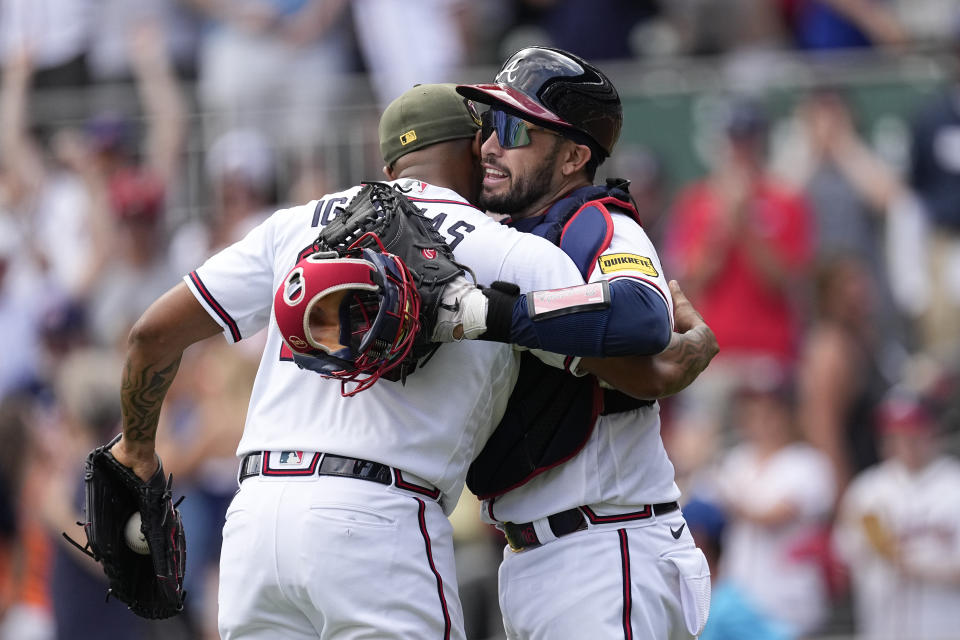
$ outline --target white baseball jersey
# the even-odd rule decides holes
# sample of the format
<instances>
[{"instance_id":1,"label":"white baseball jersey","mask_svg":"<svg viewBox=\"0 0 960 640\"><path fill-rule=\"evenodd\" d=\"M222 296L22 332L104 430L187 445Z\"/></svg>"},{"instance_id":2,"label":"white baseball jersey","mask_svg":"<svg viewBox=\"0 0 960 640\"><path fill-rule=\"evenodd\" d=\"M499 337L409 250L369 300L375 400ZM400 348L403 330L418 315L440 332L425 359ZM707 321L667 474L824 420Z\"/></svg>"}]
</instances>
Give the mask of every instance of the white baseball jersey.
<instances>
[{"instance_id":1,"label":"white baseball jersey","mask_svg":"<svg viewBox=\"0 0 960 640\"><path fill-rule=\"evenodd\" d=\"M443 345L424 367L408 378L405 385L380 379L373 387L347 399L340 396L340 383L300 369L287 356L272 314L273 293L298 259L298 254L315 240L320 228L336 216L338 207L346 205L361 187L355 187L297 207L277 211L242 240L215 255L184 279L192 292L224 330L225 339L234 343L268 326L265 349L255 381L238 454L267 450L296 450L319 451L383 463L422 478L443 491L445 512L452 510L461 491L467 467L500 418L517 374L517 359L511 347L477 340ZM457 261L470 266L481 284L503 279L517 284L524 291L583 284L582 276L569 258L547 240L512 230L494 221L452 191L413 180L400 180L408 195L424 211L451 246Z\"/></svg>"},{"instance_id":2,"label":"white baseball jersey","mask_svg":"<svg viewBox=\"0 0 960 640\"><path fill-rule=\"evenodd\" d=\"M912 473L896 460L889 460L864 471L853 480L842 500L834 533L835 547L850 569L853 582L856 629L859 637L871 640L940 640L957 637L960 603L960 484L960 462L952 458L942 457L934 460L919 472ZM915 570L908 572L899 570L881 556L867 540L862 522L863 515L874 515L903 555L904 563Z\"/></svg>"},{"instance_id":3,"label":"white baseball jersey","mask_svg":"<svg viewBox=\"0 0 960 640\"><path fill-rule=\"evenodd\" d=\"M674 469L665 452L660 435L659 405L654 403L646 407L599 417L584 447L574 457L484 504L484 519L495 522L531 523L544 547L516 552L506 547L499 573L499 596L507 637L513 640L603 638L625 637L690 640L702 630L709 607L710 577L706 559L696 547L679 509L658 514L647 505L674 502L681 494L674 481ZM588 275L590 281L632 277L661 296L672 319L672 300L658 255L642 228L628 216L612 213L614 228L610 244L601 252ZM548 516L579 507L588 519L587 527L556 539Z\"/></svg>"},{"instance_id":4,"label":"white baseball jersey","mask_svg":"<svg viewBox=\"0 0 960 640\"><path fill-rule=\"evenodd\" d=\"M660 435L659 404L649 406L626 412L600 416L588 441L581 451L570 460L533 478L522 486L486 502L483 515L490 521L527 522L582 505L590 505L599 513L622 513L638 505L674 501L681 495L674 481L674 469L666 453ZM614 233L609 246L600 255L589 275L589 281L612 280L625 277L634 278L662 296L672 318L672 298L655 248L641 227L626 215L613 213Z\"/></svg>"}]
</instances>

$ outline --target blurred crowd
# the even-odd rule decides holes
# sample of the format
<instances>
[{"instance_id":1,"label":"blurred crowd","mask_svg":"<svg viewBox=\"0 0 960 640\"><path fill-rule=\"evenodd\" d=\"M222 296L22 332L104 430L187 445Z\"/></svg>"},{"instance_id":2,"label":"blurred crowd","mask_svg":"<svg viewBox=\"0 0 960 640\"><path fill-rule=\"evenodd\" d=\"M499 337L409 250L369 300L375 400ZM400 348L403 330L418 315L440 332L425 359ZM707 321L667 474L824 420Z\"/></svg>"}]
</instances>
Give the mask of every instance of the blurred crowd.
<instances>
[{"instance_id":1,"label":"blurred crowd","mask_svg":"<svg viewBox=\"0 0 960 640\"><path fill-rule=\"evenodd\" d=\"M103 607L106 584L99 567L61 538L61 531L82 542L82 465L86 452L114 436L119 425L119 382L128 330L148 305L216 250L235 241L275 210L380 174L372 140L378 109L416 82L458 81L530 43L559 46L600 64L669 64L670 59L722 60L731 85L755 88L726 102L703 177L678 185L656 151L624 144L599 173L632 179L631 192L665 264L717 334L722 353L688 390L661 402L663 436L677 470L689 526L713 563L714 602L704 639L783 639L843 635L892 640L956 638L960 593L960 295L960 75L904 114L911 148L902 163L888 157L865 135L843 85L805 88L772 135L773 119L762 87L770 55L794 55L802 64L823 50L860 51L885 62L905 55L960 56L960 6L950 0L143 0L1 0L0 5L0 520L0 639L214 638L220 525L236 486L236 447L261 346L255 338L231 347L216 337L187 351L161 417L158 447L166 469L175 476L188 536L187 612L171 621L146 622L115 603ZM471 638L499 638L494 576L502 538L477 518L476 505L466 496L455 518L461 588ZM643 128L627 114L625 129Z\"/></svg>"}]
</instances>

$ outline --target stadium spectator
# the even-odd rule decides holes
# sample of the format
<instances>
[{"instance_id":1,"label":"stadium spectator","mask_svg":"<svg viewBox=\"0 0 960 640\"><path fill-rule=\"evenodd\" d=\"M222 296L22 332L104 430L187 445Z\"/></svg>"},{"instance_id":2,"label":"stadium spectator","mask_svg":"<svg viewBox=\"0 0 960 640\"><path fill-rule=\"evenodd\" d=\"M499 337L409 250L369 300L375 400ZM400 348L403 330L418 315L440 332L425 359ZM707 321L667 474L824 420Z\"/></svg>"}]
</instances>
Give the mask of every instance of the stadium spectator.
<instances>
[{"instance_id":1,"label":"stadium spectator","mask_svg":"<svg viewBox=\"0 0 960 640\"><path fill-rule=\"evenodd\" d=\"M139 91L148 126L144 132L144 153L139 158L131 147L129 122L104 113L92 120L88 127L90 142L77 141L70 153L72 164L84 176L91 204L91 217L103 230L107 240L98 242L80 298L87 304L91 334L98 343L111 345L124 340L131 324L157 295L175 282L180 274L173 271L167 256L166 230L164 225L166 204L179 176L178 165L183 146L185 118L182 96L161 38L162 34L155 22L142 22L131 35L130 52Z\"/></svg>"},{"instance_id":2,"label":"stadium spectator","mask_svg":"<svg viewBox=\"0 0 960 640\"><path fill-rule=\"evenodd\" d=\"M737 394L737 425L744 440L725 455L715 479L721 503L728 516L721 573L755 603L762 613L785 626L790 633L802 636L818 631L828 616L828 591L821 561L810 552L824 536L835 499L835 486L830 462L823 453L797 438L794 389L785 381L759 377L743 387Z\"/></svg>"},{"instance_id":3,"label":"stadium spectator","mask_svg":"<svg viewBox=\"0 0 960 640\"><path fill-rule=\"evenodd\" d=\"M194 79L196 71L196 58L200 35L200 17L185 3L178 0L141 0L132 3L125 0L98 0L92 8L93 20L92 33L87 60L90 75L94 84L133 80L134 73L128 53L128 34L146 19L160 26L164 48L168 52L179 75Z\"/></svg>"},{"instance_id":4,"label":"stadium spectator","mask_svg":"<svg viewBox=\"0 0 960 640\"><path fill-rule=\"evenodd\" d=\"M801 49L819 50L844 49L878 46L901 46L907 43L908 34L895 15L887 8L883 0L799 0L794 16L794 33L797 44Z\"/></svg>"},{"instance_id":5,"label":"stadium spectator","mask_svg":"<svg viewBox=\"0 0 960 640\"><path fill-rule=\"evenodd\" d=\"M31 78L34 88L56 88L84 86L90 81L85 58L94 20L94 0L6 0L0 4L0 58L6 64L26 51L32 59L37 71Z\"/></svg>"},{"instance_id":6,"label":"stadium spectator","mask_svg":"<svg viewBox=\"0 0 960 640\"><path fill-rule=\"evenodd\" d=\"M4 336L3 356L0 360L0 401L8 394L28 387L38 377L39 339L38 324L41 314L43 298L29 282L25 282L14 273L17 268L16 262L20 248L20 236L15 226L4 213L0 210L0 335Z\"/></svg>"},{"instance_id":7,"label":"stadium spectator","mask_svg":"<svg viewBox=\"0 0 960 640\"><path fill-rule=\"evenodd\" d=\"M351 64L345 0L229 0L222 2L207 0L185 0L208 20L208 28L200 44L198 90L201 103L213 118L209 123L213 137L233 128L251 128L263 131L292 148L311 147L329 136L332 130L329 109L337 105L343 90L342 77ZM394 27L404 24L403 20L392 23Z\"/></svg>"},{"instance_id":8,"label":"stadium spectator","mask_svg":"<svg viewBox=\"0 0 960 640\"><path fill-rule=\"evenodd\" d=\"M909 332L898 310L888 274L887 243L890 228L899 228L903 201L910 197L909 190L892 167L870 148L857 131L850 105L839 89L826 87L815 90L800 99L796 109L798 135L789 137L779 145L779 174L803 190L815 216L818 232L815 245L815 255L821 258L852 251L864 259L875 281L875 306L877 311L873 319L880 332L879 356L891 370L903 364ZM888 224L888 218L899 218Z\"/></svg>"},{"instance_id":9,"label":"stadium spectator","mask_svg":"<svg viewBox=\"0 0 960 640\"><path fill-rule=\"evenodd\" d=\"M30 88L35 72L33 60L27 49L9 55L4 62L0 92L0 162L3 168L3 207L6 219L14 228L5 241L15 236L18 278L24 278L29 286L35 286L37 278L48 276L47 290L59 290L69 294L81 289L101 229L89 215L88 195L82 179L69 164L63 154L62 137L57 137L56 153L49 153L32 129L30 97ZM57 243L56 251L45 239L69 236L71 243Z\"/></svg>"},{"instance_id":10,"label":"stadium spectator","mask_svg":"<svg viewBox=\"0 0 960 640\"><path fill-rule=\"evenodd\" d=\"M736 102L726 124L724 144L708 177L685 188L677 199L665 236L668 267L689 292L690 299L715 331L721 350L708 369L678 397L678 415L671 438L672 456L680 473L689 473L704 460L685 460L688 450L697 458L713 454L699 444L721 432L726 425L731 393L742 380L757 376L776 379L792 369L796 361L802 318L800 310L813 234L808 206L802 196L773 179L765 169L767 120L764 112L753 102Z\"/></svg>"},{"instance_id":11,"label":"stadium spectator","mask_svg":"<svg viewBox=\"0 0 960 640\"><path fill-rule=\"evenodd\" d=\"M457 80L457 75L467 59L466 38L472 27L469 20L471 13L470 3L465 0L416 0L400 3L389 0L354 0L350 3L353 19L353 26L374 94L382 109L415 84L450 82ZM416 30L418 37L412 37L406 29L408 25Z\"/></svg>"},{"instance_id":12,"label":"stadium spectator","mask_svg":"<svg viewBox=\"0 0 960 640\"><path fill-rule=\"evenodd\" d=\"M239 240L277 208L276 196L275 155L270 143L263 134L251 129L229 131L216 140L207 151L205 160L206 176L213 195L211 211L204 219L189 221L176 231L171 241L170 258L178 273L187 273L213 253Z\"/></svg>"},{"instance_id":13,"label":"stadium spectator","mask_svg":"<svg viewBox=\"0 0 960 640\"><path fill-rule=\"evenodd\" d=\"M631 59L642 54L641 30L644 23L658 16L661 12L661 3L656 0L595 0L589 3L589 7L581 0L515 0L521 9L519 13L543 31L548 40L543 44L569 51L585 59L596 62L615 59Z\"/></svg>"},{"instance_id":14,"label":"stadium spectator","mask_svg":"<svg viewBox=\"0 0 960 640\"><path fill-rule=\"evenodd\" d=\"M51 543L43 526L36 506L40 504L47 479L42 466L45 449L30 421L33 404L27 395L13 394L0 401L0 442L5 443L0 458L0 474L7 491L7 500L14 516L13 535L0 553L4 557L0 562L0 604L4 610L0 610L0 639L52 640L54 636L54 625L49 592Z\"/></svg>"},{"instance_id":15,"label":"stadium spectator","mask_svg":"<svg viewBox=\"0 0 960 640\"><path fill-rule=\"evenodd\" d=\"M884 373L879 361L881 345L877 319L876 282L867 264L857 254L839 253L818 263L815 280L816 318L806 333L799 368L799 417L801 430L808 441L822 451L830 460L839 487L844 487L852 476L878 461L877 445L873 427L874 408L889 387L891 377Z\"/></svg>"},{"instance_id":16,"label":"stadium spectator","mask_svg":"<svg viewBox=\"0 0 960 640\"><path fill-rule=\"evenodd\" d=\"M710 610L706 625L699 640L790 640L791 636L784 627L762 613L739 587L719 572L723 556L723 542L726 523L726 516L721 508L711 502L695 498L683 506L683 513L695 542L707 558L711 573L712 587Z\"/></svg>"},{"instance_id":17,"label":"stadium spectator","mask_svg":"<svg viewBox=\"0 0 960 640\"><path fill-rule=\"evenodd\" d=\"M910 181L925 212L928 225L926 268L929 290L921 321L923 347L931 354L940 358L955 359L960 357L960 277L960 209L956 205L960 192L960 146L953 144L960 132L960 109L956 97L960 79L955 77L944 91L921 107L912 123L912 137ZM953 46L955 56L960 55L960 26L954 34Z\"/></svg>"},{"instance_id":18,"label":"stadium spectator","mask_svg":"<svg viewBox=\"0 0 960 640\"><path fill-rule=\"evenodd\" d=\"M871 640L913 638L936 640L957 637L957 610L960 605L960 502L953 498L960 492L960 462L942 452L938 419L918 396L899 388L883 402L879 411L879 426L883 447L883 461L855 477L842 500L835 530L835 546L851 571L857 636Z\"/></svg>"}]
</instances>

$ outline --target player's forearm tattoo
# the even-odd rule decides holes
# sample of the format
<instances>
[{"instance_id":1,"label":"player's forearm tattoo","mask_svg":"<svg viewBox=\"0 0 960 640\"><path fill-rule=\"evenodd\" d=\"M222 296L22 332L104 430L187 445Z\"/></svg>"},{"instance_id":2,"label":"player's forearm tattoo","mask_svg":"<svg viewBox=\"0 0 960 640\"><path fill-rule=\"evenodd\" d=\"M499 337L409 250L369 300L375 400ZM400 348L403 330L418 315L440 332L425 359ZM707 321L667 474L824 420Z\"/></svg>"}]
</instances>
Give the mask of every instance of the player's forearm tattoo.
<instances>
[{"instance_id":1,"label":"player's forearm tattoo","mask_svg":"<svg viewBox=\"0 0 960 640\"><path fill-rule=\"evenodd\" d=\"M675 334L667 348L661 355L673 363L680 369L681 375L676 382L677 386L676 391L686 388L707 366L719 350L711 328L702 324L682 334Z\"/></svg>"},{"instance_id":2,"label":"player's forearm tattoo","mask_svg":"<svg viewBox=\"0 0 960 640\"><path fill-rule=\"evenodd\" d=\"M163 368L150 367L134 373L128 359L124 369L121 390L122 411L124 420L123 437L130 441L154 441L161 407L166 393L171 384L178 369L180 361L179 357Z\"/></svg>"}]
</instances>

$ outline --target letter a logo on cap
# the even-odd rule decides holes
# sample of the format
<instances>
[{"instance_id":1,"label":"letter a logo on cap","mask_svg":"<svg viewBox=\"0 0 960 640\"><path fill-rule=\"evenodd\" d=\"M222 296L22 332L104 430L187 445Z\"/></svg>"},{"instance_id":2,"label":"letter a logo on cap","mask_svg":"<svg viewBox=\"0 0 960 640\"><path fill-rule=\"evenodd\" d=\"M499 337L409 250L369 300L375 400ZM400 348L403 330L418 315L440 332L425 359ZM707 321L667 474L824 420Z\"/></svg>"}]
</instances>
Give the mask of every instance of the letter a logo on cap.
<instances>
[{"instance_id":1,"label":"letter a logo on cap","mask_svg":"<svg viewBox=\"0 0 960 640\"><path fill-rule=\"evenodd\" d=\"M495 79L496 82L504 81L509 83L514 82L515 78L514 75L519 69L520 59L513 61L509 66L504 68L500 71Z\"/></svg>"}]
</instances>

